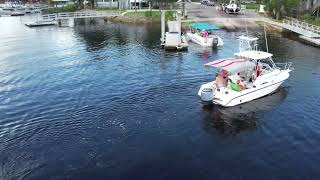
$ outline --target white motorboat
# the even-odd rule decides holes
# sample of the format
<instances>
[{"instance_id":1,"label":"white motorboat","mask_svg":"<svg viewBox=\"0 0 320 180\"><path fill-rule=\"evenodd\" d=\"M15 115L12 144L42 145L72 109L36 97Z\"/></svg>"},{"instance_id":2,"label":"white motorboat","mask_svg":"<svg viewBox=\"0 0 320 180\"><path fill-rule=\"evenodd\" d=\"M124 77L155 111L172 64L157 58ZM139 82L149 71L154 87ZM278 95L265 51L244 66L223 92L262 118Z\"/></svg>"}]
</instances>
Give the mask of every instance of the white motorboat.
<instances>
[{"instance_id":1,"label":"white motorboat","mask_svg":"<svg viewBox=\"0 0 320 180\"><path fill-rule=\"evenodd\" d=\"M9 14L12 16L24 16L25 15L24 12L15 10L11 12L13 13Z\"/></svg>"},{"instance_id":2,"label":"white motorboat","mask_svg":"<svg viewBox=\"0 0 320 180\"><path fill-rule=\"evenodd\" d=\"M220 78L202 85L198 93L202 100L211 102L223 106L233 106L254 100L272 93L276 91L283 82L288 79L292 70L290 62L286 63L275 63L272 59L273 54L266 52L257 50L256 38L241 36L240 39L240 53L235 53L235 57L217 60L204 65L217 68L220 70Z\"/></svg>"},{"instance_id":3,"label":"white motorboat","mask_svg":"<svg viewBox=\"0 0 320 180\"><path fill-rule=\"evenodd\" d=\"M56 21L52 20L40 20L33 22L25 23L26 26L31 27L47 26L56 25L57 23Z\"/></svg>"},{"instance_id":4,"label":"white motorboat","mask_svg":"<svg viewBox=\"0 0 320 180\"><path fill-rule=\"evenodd\" d=\"M214 47L223 46L223 41L219 36L214 34L213 31L219 29L217 26L208 24L206 23L194 23L190 25L190 31L186 34L188 39L202 46L207 47Z\"/></svg>"},{"instance_id":5,"label":"white motorboat","mask_svg":"<svg viewBox=\"0 0 320 180\"><path fill-rule=\"evenodd\" d=\"M2 10L7 11L13 11L14 9L13 5L12 5L8 3L4 4L4 6L2 8Z\"/></svg>"}]
</instances>

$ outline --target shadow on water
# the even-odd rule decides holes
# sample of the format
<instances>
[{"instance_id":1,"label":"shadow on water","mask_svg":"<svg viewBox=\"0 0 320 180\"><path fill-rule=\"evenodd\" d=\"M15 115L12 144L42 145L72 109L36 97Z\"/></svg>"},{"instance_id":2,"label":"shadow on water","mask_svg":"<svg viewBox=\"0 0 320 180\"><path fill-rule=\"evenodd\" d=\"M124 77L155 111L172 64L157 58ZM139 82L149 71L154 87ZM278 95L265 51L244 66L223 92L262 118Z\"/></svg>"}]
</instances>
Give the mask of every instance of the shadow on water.
<instances>
[{"instance_id":1,"label":"shadow on water","mask_svg":"<svg viewBox=\"0 0 320 180\"><path fill-rule=\"evenodd\" d=\"M102 49L106 47L111 43L111 44L115 44L120 46L122 45L126 45L128 42L128 34L127 30L115 24L109 24L102 19L80 19L76 21L76 23L75 32L82 38L87 46L87 50L90 52L91 51L96 51ZM92 26L87 26L89 24Z\"/></svg>"},{"instance_id":2,"label":"shadow on water","mask_svg":"<svg viewBox=\"0 0 320 180\"><path fill-rule=\"evenodd\" d=\"M215 105L207 105L203 106L203 111L205 112L204 121L204 128L207 132L211 133L215 133L217 132L224 135L236 135L244 131L253 130L257 128L259 124L259 119L260 113L271 111L281 104L286 98L288 93L288 88L281 88L273 94L258 99L247 103L232 107L223 107Z\"/></svg>"}]
</instances>

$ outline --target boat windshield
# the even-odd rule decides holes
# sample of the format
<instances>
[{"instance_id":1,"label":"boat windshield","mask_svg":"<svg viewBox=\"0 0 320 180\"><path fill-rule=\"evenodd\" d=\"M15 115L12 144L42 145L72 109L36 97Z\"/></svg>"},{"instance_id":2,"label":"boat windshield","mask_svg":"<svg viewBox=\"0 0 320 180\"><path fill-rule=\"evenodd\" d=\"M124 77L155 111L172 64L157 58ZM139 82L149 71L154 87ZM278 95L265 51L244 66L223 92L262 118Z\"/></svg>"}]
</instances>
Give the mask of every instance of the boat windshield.
<instances>
[{"instance_id":1,"label":"boat windshield","mask_svg":"<svg viewBox=\"0 0 320 180\"><path fill-rule=\"evenodd\" d=\"M263 59L258 60L258 64L259 62L265 69L270 70L276 67L275 66L275 65L272 59L271 58L270 56L269 58Z\"/></svg>"}]
</instances>

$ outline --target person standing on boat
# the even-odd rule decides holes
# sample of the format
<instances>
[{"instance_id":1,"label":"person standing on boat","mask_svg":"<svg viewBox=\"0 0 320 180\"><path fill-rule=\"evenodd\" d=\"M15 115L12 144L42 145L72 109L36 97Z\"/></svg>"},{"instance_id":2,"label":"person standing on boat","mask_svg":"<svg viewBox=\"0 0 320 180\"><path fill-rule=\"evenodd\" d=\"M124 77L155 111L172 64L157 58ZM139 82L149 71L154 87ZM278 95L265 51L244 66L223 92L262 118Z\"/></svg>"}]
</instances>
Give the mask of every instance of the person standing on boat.
<instances>
[{"instance_id":1,"label":"person standing on boat","mask_svg":"<svg viewBox=\"0 0 320 180\"><path fill-rule=\"evenodd\" d=\"M207 42L207 39L209 34L207 30L204 30L204 34L203 32L205 38L205 42Z\"/></svg>"}]
</instances>

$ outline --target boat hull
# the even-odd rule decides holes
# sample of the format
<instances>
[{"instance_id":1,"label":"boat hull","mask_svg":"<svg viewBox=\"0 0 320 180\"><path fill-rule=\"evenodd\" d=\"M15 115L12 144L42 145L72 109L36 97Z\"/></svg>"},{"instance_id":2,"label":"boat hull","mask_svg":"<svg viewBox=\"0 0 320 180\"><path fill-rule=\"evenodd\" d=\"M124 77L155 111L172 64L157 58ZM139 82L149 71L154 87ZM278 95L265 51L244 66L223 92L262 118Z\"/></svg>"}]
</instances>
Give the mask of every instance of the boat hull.
<instances>
[{"instance_id":1,"label":"boat hull","mask_svg":"<svg viewBox=\"0 0 320 180\"><path fill-rule=\"evenodd\" d=\"M213 39L216 38L218 39L217 47L218 45L218 47L223 46L223 42L221 38L220 37L215 35L216 36L213 36L206 38L200 36L194 33L192 33L188 32L187 34L187 38L191 41L202 46L207 47L213 47Z\"/></svg>"},{"instance_id":2,"label":"boat hull","mask_svg":"<svg viewBox=\"0 0 320 180\"><path fill-rule=\"evenodd\" d=\"M211 101L215 104L216 104L227 107L234 106L248 102L265 96L270 94L276 91L281 85L285 80L289 78L289 74L290 70L278 70L275 72L273 72L269 74L265 75L258 80L257 84L254 84L252 88L244 90L239 92L232 90L229 88L221 87L223 88L216 88L214 84L216 83L212 82L207 83L201 86L198 95L201 96L201 93L203 89L208 88L212 88L214 91L214 99Z\"/></svg>"},{"instance_id":3,"label":"boat hull","mask_svg":"<svg viewBox=\"0 0 320 180\"><path fill-rule=\"evenodd\" d=\"M35 27L48 26L52 26L57 24L55 23L51 22L53 23L43 23L39 24L35 23L26 23L25 25L29 27Z\"/></svg>"}]
</instances>

